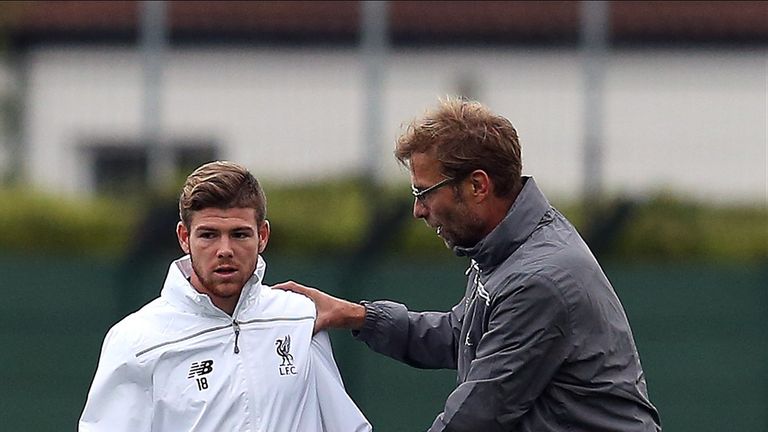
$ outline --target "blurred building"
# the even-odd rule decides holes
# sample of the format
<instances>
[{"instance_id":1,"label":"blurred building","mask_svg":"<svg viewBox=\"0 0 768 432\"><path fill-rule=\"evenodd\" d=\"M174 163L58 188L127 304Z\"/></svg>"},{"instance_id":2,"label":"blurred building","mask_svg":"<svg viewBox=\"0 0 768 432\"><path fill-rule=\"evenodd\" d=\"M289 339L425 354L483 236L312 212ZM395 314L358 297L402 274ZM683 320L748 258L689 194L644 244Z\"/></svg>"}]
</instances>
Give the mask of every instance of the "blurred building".
<instances>
[{"instance_id":1,"label":"blurred building","mask_svg":"<svg viewBox=\"0 0 768 432\"><path fill-rule=\"evenodd\" d=\"M365 99L364 65L360 50L361 8L359 2L288 2L176 1L167 4L169 47L164 58L159 101L162 141L174 166L183 171L205 159L222 158L240 161L266 180L292 182L362 173L369 146L364 145ZM703 200L751 202L767 199L768 2L610 2L607 58L605 64L602 125L602 180L607 193L640 194L666 189ZM386 52L380 129L382 138L376 147L377 175L389 182L408 179L391 156L392 144L402 125L448 94L474 97L511 119L521 136L526 173L533 174L552 196L578 197L584 180L584 67L580 39L580 2L395 2L389 3L389 48ZM72 195L147 186L151 152L142 136L143 82L140 37L141 2L71 2L37 1L0 3L6 54L6 94L18 94L20 129L5 140L6 169L17 169L19 178L39 188Z\"/></svg>"}]
</instances>

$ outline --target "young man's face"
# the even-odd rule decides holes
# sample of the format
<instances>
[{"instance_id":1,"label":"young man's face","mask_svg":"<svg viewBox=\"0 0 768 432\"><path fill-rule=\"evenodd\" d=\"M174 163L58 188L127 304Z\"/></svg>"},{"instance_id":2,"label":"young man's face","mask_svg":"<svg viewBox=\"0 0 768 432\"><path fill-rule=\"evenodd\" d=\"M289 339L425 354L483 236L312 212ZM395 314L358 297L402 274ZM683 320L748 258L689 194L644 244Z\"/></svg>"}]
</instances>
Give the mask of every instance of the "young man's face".
<instances>
[{"instance_id":1,"label":"young man's face","mask_svg":"<svg viewBox=\"0 0 768 432\"><path fill-rule=\"evenodd\" d=\"M429 192L420 199L415 199L413 213L414 217L424 219L427 225L435 229L437 234L442 238L447 247L451 248L455 246L470 247L476 244L483 236L483 223L477 215L471 203L463 197L467 183L466 179L457 179ZM440 163L432 153L414 153L410 160L412 186L419 191L437 184L447 178L440 173ZM454 187L459 187L460 194L456 194Z\"/></svg>"},{"instance_id":2,"label":"young man's face","mask_svg":"<svg viewBox=\"0 0 768 432\"><path fill-rule=\"evenodd\" d=\"M194 272L191 278L191 284L199 291L208 295L216 306L231 314L234 310L243 287L255 270L259 255L265 248L269 237L269 225L267 221L257 223L256 210L251 208L231 208L227 209L207 208L192 213L189 230L181 221L177 227L177 234L182 250L190 255Z\"/></svg>"}]
</instances>

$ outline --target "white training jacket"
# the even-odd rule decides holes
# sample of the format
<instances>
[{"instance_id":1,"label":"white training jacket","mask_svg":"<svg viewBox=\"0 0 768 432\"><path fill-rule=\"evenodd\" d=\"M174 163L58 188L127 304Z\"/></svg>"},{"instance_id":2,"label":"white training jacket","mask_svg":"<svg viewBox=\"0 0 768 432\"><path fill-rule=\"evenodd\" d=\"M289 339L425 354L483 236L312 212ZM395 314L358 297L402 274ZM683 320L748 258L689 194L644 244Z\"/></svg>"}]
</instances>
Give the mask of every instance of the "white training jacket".
<instances>
[{"instance_id":1,"label":"white training jacket","mask_svg":"<svg viewBox=\"0 0 768 432\"><path fill-rule=\"evenodd\" d=\"M98 367L79 424L79 432L203 431L208 432L250 431L255 432L347 432L370 431L372 427L346 392L336 365L327 333L322 332L312 337L316 309L309 299L294 293L271 289L261 283L266 265L260 256L254 276L246 283L232 317L213 305L208 296L195 290L186 279L192 272L190 259L187 255L171 265L160 296L110 329L104 341Z\"/></svg>"}]
</instances>

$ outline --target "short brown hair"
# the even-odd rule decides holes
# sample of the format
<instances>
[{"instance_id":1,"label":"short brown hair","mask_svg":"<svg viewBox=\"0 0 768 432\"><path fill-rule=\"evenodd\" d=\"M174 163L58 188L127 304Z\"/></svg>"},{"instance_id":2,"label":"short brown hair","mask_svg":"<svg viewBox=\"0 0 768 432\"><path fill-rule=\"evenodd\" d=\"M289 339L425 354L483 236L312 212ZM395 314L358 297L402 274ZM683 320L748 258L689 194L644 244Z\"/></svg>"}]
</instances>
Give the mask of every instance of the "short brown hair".
<instances>
[{"instance_id":1,"label":"short brown hair","mask_svg":"<svg viewBox=\"0 0 768 432\"><path fill-rule=\"evenodd\" d=\"M256 217L258 224L266 219L266 197L257 179L245 168L235 163L226 161L216 161L202 165L187 177L179 199L179 210L181 220L189 229L192 213L207 208L218 208L222 209L235 208L252 208L256 210Z\"/></svg>"},{"instance_id":2,"label":"short brown hair","mask_svg":"<svg viewBox=\"0 0 768 432\"><path fill-rule=\"evenodd\" d=\"M396 145L395 156L402 165L406 166L414 153L425 153L434 150L437 160L442 164L442 174L454 178L461 178L478 169L485 171L494 182L496 195L502 197L513 195L522 185L521 175L522 167L521 150L516 130L508 119L493 113L478 102L455 98L447 98L440 101L436 109L427 112L425 116L410 123L405 133L398 138Z\"/></svg>"}]
</instances>

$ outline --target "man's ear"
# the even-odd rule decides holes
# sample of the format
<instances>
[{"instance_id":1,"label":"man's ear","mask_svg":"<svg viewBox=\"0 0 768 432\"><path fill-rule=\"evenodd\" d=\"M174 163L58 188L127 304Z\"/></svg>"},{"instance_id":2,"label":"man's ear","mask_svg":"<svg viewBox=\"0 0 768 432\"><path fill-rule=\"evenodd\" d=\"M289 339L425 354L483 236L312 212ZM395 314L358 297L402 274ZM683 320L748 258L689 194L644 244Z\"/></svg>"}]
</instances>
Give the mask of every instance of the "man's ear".
<instances>
[{"instance_id":1,"label":"man's ear","mask_svg":"<svg viewBox=\"0 0 768 432\"><path fill-rule=\"evenodd\" d=\"M269 239L270 233L270 226L269 221L265 219L260 225L259 223L258 232L259 238L258 253L262 253L265 249L267 245Z\"/></svg>"},{"instance_id":2,"label":"man's ear","mask_svg":"<svg viewBox=\"0 0 768 432\"><path fill-rule=\"evenodd\" d=\"M178 222L176 232L180 247L185 254L190 254L189 235L190 233L182 221Z\"/></svg>"},{"instance_id":3,"label":"man's ear","mask_svg":"<svg viewBox=\"0 0 768 432\"><path fill-rule=\"evenodd\" d=\"M487 196L491 193L492 184L490 178L486 172L482 170L476 170L471 173L469 178L471 183L473 196L477 198L481 201Z\"/></svg>"}]
</instances>

